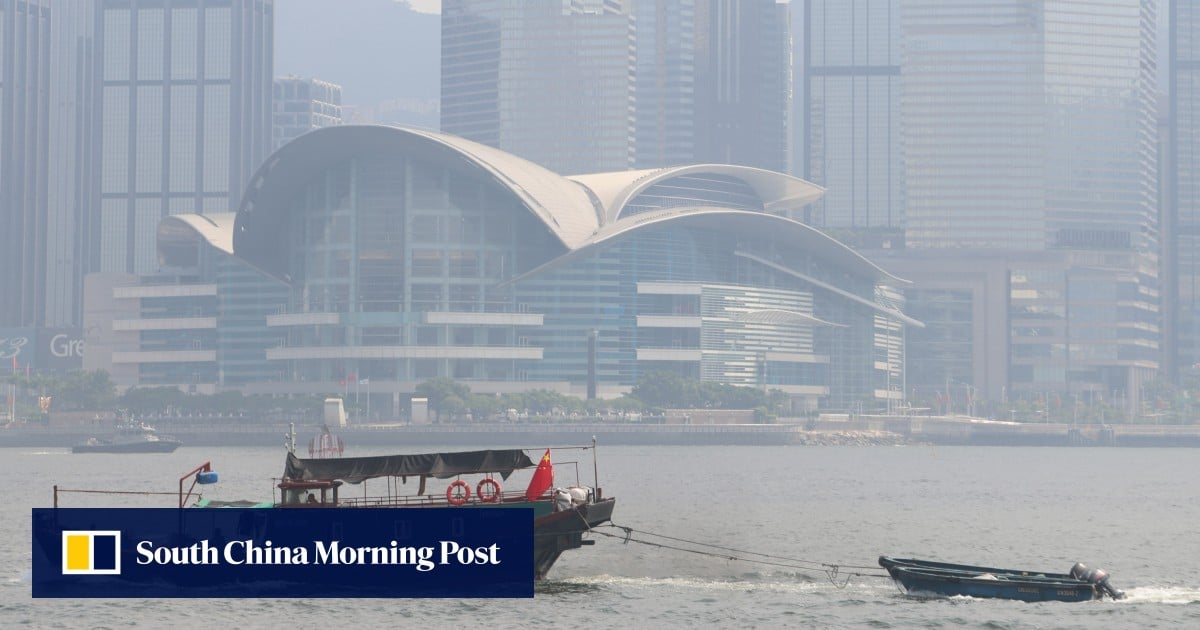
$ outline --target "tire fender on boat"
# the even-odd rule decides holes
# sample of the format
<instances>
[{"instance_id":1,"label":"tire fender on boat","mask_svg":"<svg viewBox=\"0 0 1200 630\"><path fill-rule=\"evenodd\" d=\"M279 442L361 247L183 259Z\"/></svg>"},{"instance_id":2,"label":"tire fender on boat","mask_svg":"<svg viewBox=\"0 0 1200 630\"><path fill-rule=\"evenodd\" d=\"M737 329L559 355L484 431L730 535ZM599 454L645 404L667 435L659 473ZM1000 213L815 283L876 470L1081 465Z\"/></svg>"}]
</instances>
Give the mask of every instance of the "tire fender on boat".
<instances>
[{"instance_id":1,"label":"tire fender on boat","mask_svg":"<svg viewBox=\"0 0 1200 630\"><path fill-rule=\"evenodd\" d=\"M458 506L464 505L470 497L471 491L469 484L461 480L456 480L447 487L446 494L447 501L451 504ZM456 493L455 488L461 488L461 493Z\"/></svg>"},{"instance_id":2,"label":"tire fender on boat","mask_svg":"<svg viewBox=\"0 0 1200 630\"><path fill-rule=\"evenodd\" d=\"M488 477L481 480L477 485L476 490L477 500L486 503L494 503L499 501L501 494L501 486L495 479Z\"/></svg>"}]
</instances>

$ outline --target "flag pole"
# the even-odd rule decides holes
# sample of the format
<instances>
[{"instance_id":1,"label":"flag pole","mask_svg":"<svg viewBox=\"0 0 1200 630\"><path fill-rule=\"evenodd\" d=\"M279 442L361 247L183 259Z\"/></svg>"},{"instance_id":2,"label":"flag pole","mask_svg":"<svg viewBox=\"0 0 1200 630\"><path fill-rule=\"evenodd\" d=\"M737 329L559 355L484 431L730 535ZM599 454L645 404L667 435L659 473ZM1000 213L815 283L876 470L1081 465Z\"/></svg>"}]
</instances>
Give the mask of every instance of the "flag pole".
<instances>
[{"instance_id":1,"label":"flag pole","mask_svg":"<svg viewBox=\"0 0 1200 630\"><path fill-rule=\"evenodd\" d=\"M595 500L600 500L600 487L598 481L598 472L596 446L596 436L593 434L592 439L593 465L594 471L594 484L596 496L595 495Z\"/></svg>"},{"instance_id":2,"label":"flag pole","mask_svg":"<svg viewBox=\"0 0 1200 630\"><path fill-rule=\"evenodd\" d=\"M15 410L16 404L16 393L17 389L16 384L16 379L18 368L18 363L15 353L12 359L12 374L13 378L9 388L10 392L9 401L10 413L9 420L11 424L16 422Z\"/></svg>"}]
</instances>

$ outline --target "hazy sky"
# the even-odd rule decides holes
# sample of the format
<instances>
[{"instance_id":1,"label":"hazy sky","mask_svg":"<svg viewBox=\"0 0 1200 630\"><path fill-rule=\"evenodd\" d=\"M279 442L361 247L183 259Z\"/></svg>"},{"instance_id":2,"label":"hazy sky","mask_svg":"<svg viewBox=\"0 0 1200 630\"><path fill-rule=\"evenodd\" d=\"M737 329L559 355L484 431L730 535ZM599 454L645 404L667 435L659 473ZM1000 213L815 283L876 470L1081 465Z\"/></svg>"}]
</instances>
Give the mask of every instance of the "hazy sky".
<instances>
[{"instance_id":1,"label":"hazy sky","mask_svg":"<svg viewBox=\"0 0 1200 630\"><path fill-rule=\"evenodd\" d=\"M275 43L275 74L280 77L291 75L324 80L343 86L343 105L354 106L371 105L397 99L437 99L440 91L440 15L424 12L418 12L395 0L286 0L276 4ZM424 1L412 5L433 5L433 9L440 9L440 1Z\"/></svg>"},{"instance_id":2,"label":"hazy sky","mask_svg":"<svg viewBox=\"0 0 1200 630\"><path fill-rule=\"evenodd\" d=\"M409 0L407 3L413 10L425 13L440 13L441 4L441 0ZM397 0L402 2L404 0Z\"/></svg>"}]
</instances>

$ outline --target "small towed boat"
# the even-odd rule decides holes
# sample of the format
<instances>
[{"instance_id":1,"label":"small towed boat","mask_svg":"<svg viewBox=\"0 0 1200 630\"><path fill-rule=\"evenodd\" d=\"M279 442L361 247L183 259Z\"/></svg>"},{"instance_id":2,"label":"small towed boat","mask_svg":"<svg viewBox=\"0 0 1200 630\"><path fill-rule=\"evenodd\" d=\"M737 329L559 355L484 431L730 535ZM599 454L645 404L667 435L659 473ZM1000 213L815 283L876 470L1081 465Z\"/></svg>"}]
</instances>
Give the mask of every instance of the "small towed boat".
<instances>
[{"instance_id":1,"label":"small towed boat","mask_svg":"<svg viewBox=\"0 0 1200 630\"><path fill-rule=\"evenodd\" d=\"M968 596L973 597L1011 599L1030 602L1043 601L1085 601L1107 597L1119 599L1125 595L1110 584L1108 573L1101 569L1092 569L1081 563L1076 563L1068 573L1052 573L987 567L881 556L878 562L907 594L920 597Z\"/></svg>"}]
</instances>

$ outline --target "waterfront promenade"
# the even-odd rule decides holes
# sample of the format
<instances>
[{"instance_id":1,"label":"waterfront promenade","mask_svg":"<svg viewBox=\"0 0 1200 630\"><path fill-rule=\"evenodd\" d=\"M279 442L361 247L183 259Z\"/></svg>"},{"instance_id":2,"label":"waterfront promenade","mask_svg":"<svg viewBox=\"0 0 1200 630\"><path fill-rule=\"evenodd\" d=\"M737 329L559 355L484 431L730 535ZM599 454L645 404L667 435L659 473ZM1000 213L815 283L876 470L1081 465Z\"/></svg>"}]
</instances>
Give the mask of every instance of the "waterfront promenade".
<instances>
[{"instance_id":1,"label":"waterfront promenade","mask_svg":"<svg viewBox=\"0 0 1200 630\"><path fill-rule=\"evenodd\" d=\"M434 445L496 447L585 444L595 438L602 444L641 445L867 445L908 444L1036 446L1200 447L1200 425L1179 425L1023 423L999 422L959 416L859 416L847 419L782 421L770 424L669 424L594 422L446 424L370 424L334 429L350 447L364 445L398 447ZM289 425L229 424L158 425L159 432L181 439L185 446L248 446L283 445ZM70 447L102 433L91 427L50 427L27 425L0 428L0 447ZM298 450L303 452L321 427L315 425L296 425Z\"/></svg>"}]
</instances>

